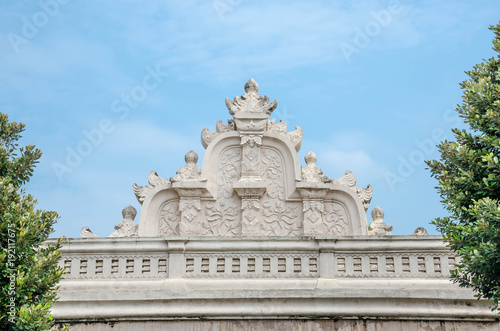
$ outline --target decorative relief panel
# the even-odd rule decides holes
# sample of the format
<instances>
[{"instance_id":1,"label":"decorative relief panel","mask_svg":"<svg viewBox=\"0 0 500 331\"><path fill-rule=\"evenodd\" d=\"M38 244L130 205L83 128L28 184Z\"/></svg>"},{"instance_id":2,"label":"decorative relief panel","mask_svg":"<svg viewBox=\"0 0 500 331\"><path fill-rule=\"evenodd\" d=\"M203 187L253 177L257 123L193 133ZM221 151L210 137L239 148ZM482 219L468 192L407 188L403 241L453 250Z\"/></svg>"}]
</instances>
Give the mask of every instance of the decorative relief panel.
<instances>
[{"instance_id":1,"label":"decorative relief panel","mask_svg":"<svg viewBox=\"0 0 500 331\"><path fill-rule=\"evenodd\" d=\"M201 223L199 217L199 212L201 209L201 204L199 198L188 198L180 200L179 205L179 210L181 214L180 230L182 234L187 235L197 235L201 234Z\"/></svg>"},{"instance_id":2,"label":"decorative relief panel","mask_svg":"<svg viewBox=\"0 0 500 331\"><path fill-rule=\"evenodd\" d=\"M454 270L456 257L451 252L443 253L414 252L408 253L390 253L384 254L367 252L362 254L340 253L334 254L334 276L338 278L450 278L450 270Z\"/></svg>"},{"instance_id":3,"label":"decorative relief panel","mask_svg":"<svg viewBox=\"0 0 500 331\"><path fill-rule=\"evenodd\" d=\"M159 221L160 236L172 236L180 234L179 229L180 217L179 204L179 200L177 199L175 200L171 200L167 202L162 206L160 210Z\"/></svg>"},{"instance_id":4,"label":"decorative relief panel","mask_svg":"<svg viewBox=\"0 0 500 331\"><path fill-rule=\"evenodd\" d=\"M316 164L317 158L311 151L305 156L306 165L301 168L297 153L301 145L303 132L300 126L288 133L286 121L277 122L268 118L276 108L278 103L258 93L260 86L251 78L245 85L245 94L232 100L226 99L226 105L232 118L228 119L227 124L217 121L215 133L206 128L201 133L202 146L207 148L203 170L197 165L198 155L192 150L185 155L186 165L180 168L170 180L159 177L153 170L148 176L148 186L133 186L134 192L143 206L137 233L143 236L205 235L210 236L279 236L367 234L366 214L373 192L371 185L364 188L356 187L356 177L349 171L339 179L329 179ZM87 228L83 228L81 237L90 238L97 237ZM324 197L328 196L342 205L325 204ZM258 190L251 194L244 190L252 188ZM178 195L179 200L170 203L167 199L175 199ZM238 136L240 145L235 145ZM334 189L334 194L328 195Z\"/></svg>"},{"instance_id":5,"label":"decorative relief panel","mask_svg":"<svg viewBox=\"0 0 500 331\"><path fill-rule=\"evenodd\" d=\"M233 183L241 178L241 147L233 147L224 151L219 158L217 181L218 187L217 200L206 204L206 222L204 222L204 234L212 235L229 236L239 235L241 231L240 199L233 189Z\"/></svg>"},{"instance_id":6,"label":"decorative relief panel","mask_svg":"<svg viewBox=\"0 0 500 331\"><path fill-rule=\"evenodd\" d=\"M167 256L158 254L152 255L143 254L125 255L117 255L90 254L79 256L64 256L58 264L68 272L63 275L64 279L110 279L133 278L168 278L167 263Z\"/></svg>"},{"instance_id":7,"label":"decorative relief panel","mask_svg":"<svg viewBox=\"0 0 500 331\"><path fill-rule=\"evenodd\" d=\"M189 278L319 278L319 254L276 254L268 253L214 254L201 254L187 254L185 258L185 273L184 277Z\"/></svg>"},{"instance_id":8,"label":"decorative relief panel","mask_svg":"<svg viewBox=\"0 0 500 331\"><path fill-rule=\"evenodd\" d=\"M324 233L328 235L335 235L342 236L346 235L351 232L349 228L348 216L347 215L345 209L341 204L334 202L325 202L324 205Z\"/></svg>"},{"instance_id":9,"label":"decorative relief panel","mask_svg":"<svg viewBox=\"0 0 500 331\"><path fill-rule=\"evenodd\" d=\"M302 228L301 219L299 216L300 208L300 204L285 201L285 179L283 159L279 153L273 149L264 147L262 149L261 178L266 182L267 186L266 192L262 198L263 214L262 235L289 236L296 236L302 234Z\"/></svg>"}]
</instances>

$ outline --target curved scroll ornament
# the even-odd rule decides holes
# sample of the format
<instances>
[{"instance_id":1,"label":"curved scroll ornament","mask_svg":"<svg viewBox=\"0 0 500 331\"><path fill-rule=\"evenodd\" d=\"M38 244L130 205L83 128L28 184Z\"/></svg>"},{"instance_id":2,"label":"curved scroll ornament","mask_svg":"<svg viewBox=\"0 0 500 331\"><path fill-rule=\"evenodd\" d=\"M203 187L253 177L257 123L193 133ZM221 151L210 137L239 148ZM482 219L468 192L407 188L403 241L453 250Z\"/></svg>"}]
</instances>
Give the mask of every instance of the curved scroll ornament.
<instances>
[{"instance_id":1,"label":"curved scroll ornament","mask_svg":"<svg viewBox=\"0 0 500 331\"><path fill-rule=\"evenodd\" d=\"M149 193L151 191L157 186L161 185L166 184L166 188L170 188L171 186L171 182L167 179L165 179L159 176L158 175L155 170L153 170L149 173L148 177L149 185L143 186L138 186L135 182L133 185L133 190L139 203L142 205L146 197Z\"/></svg>"},{"instance_id":2,"label":"curved scroll ornament","mask_svg":"<svg viewBox=\"0 0 500 331\"><path fill-rule=\"evenodd\" d=\"M240 200L233 190L232 183L239 180L241 176L241 147L234 147L224 151L219 160L217 184L218 182L218 192L216 202L208 203L206 207L206 218L207 222L204 225L205 230L208 234L220 236L228 236L239 235L241 232L241 220L239 216L240 204Z\"/></svg>"},{"instance_id":3,"label":"curved scroll ornament","mask_svg":"<svg viewBox=\"0 0 500 331\"><path fill-rule=\"evenodd\" d=\"M268 121L268 131L277 133L288 139L292 144L297 152L300 150L302 142L303 135L303 131L301 127L297 126L295 127L295 131L287 132L287 124L284 120L280 120L277 124L274 119Z\"/></svg>"},{"instance_id":4,"label":"curved scroll ornament","mask_svg":"<svg viewBox=\"0 0 500 331\"><path fill-rule=\"evenodd\" d=\"M284 167L282 159L279 153L272 149L266 148L262 148L262 164L264 167L261 176L266 182L267 186L266 192L262 199L263 212L262 233L264 235L289 236L302 234L302 229L298 215L298 205L291 203L285 202L285 194L284 175L283 171Z\"/></svg>"},{"instance_id":5,"label":"curved scroll ornament","mask_svg":"<svg viewBox=\"0 0 500 331\"><path fill-rule=\"evenodd\" d=\"M324 217L325 221L324 224L326 227L324 234L331 235L345 236L350 234L348 223L348 219L345 212L344 208L340 205L336 203L324 203Z\"/></svg>"},{"instance_id":6,"label":"curved scroll ornament","mask_svg":"<svg viewBox=\"0 0 500 331\"><path fill-rule=\"evenodd\" d=\"M179 229L180 216L181 216L179 209L179 200L170 200L162 206L160 210L159 223L159 231L161 236L172 236L180 234Z\"/></svg>"}]
</instances>

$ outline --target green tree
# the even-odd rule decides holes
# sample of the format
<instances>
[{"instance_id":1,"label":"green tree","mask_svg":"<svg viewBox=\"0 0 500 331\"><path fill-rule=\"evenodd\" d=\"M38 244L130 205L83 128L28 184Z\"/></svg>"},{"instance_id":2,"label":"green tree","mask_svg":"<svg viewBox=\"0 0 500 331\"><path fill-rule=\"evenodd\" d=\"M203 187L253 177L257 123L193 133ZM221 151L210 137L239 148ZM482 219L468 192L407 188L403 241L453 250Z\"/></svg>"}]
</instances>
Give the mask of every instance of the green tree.
<instances>
[{"instance_id":1,"label":"green tree","mask_svg":"<svg viewBox=\"0 0 500 331\"><path fill-rule=\"evenodd\" d=\"M18 149L17 143L24 129L24 124L12 122L8 123L8 115L0 113L0 238L2 245L2 249L0 253L0 277L1 303L0 330L48 330L54 324L50 311L51 306L56 300L57 283L61 278L64 270L56 265L61 255L58 250L62 243L60 239L54 244L43 243L53 231L53 226L59 216L54 212L48 212L35 209L36 200L30 195L26 195L22 186L31 178L35 166L41 156L41 151L30 145Z\"/></svg>"},{"instance_id":2,"label":"green tree","mask_svg":"<svg viewBox=\"0 0 500 331\"><path fill-rule=\"evenodd\" d=\"M451 277L459 286L471 288L475 291L477 297L494 300L496 310L500 296L500 166L500 57L497 53L495 57L485 60L466 73L469 78L460 84L463 91L462 104L455 109L469 126L470 130L452 129L456 141L445 141L438 145L441 155L440 161L427 161L432 176L439 180L438 190L443 202L451 216L436 219L432 222L442 234L445 242L460 256L461 260ZM489 28L496 34L493 43L495 52L500 53L500 24Z\"/></svg>"}]
</instances>

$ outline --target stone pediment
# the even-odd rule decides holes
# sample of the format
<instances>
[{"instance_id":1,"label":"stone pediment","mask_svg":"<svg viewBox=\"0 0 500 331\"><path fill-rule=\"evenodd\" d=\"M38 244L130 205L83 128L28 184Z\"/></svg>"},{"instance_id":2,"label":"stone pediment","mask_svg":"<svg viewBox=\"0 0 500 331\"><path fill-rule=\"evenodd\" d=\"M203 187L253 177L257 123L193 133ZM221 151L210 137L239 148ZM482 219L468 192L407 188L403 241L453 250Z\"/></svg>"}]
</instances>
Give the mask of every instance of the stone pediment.
<instances>
[{"instance_id":1,"label":"stone pediment","mask_svg":"<svg viewBox=\"0 0 500 331\"><path fill-rule=\"evenodd\" d=\"M268 118L278 105L277 99L270 103L269 97L258 94L259 85L251 78L245 85L245 93L231 101L227 97L225 102L231 116L226 125L219 119L213 132L206 128L201 131L201 143L206 150L201 169L197 164L198 156L191 150L185 156L186 165L180 168L175 176L169 179L162 178L153 170L149 175L149 185L132 187L138 200L142 205L138 231L138 236L176 236L180 235L213 236L281 236L326 235L344 236L369 234L366 215L373 192L372 186L357 188L354 173L347 171L343 177L330 180L316 164L317 156L311 152L305 156L306 164L302 168L297 154L301 147L303 132L298 126L291 132L287 131L287 124L282 120L278 123Z\"/></svg>"},{"instance_id":2,"label":"stone pediment","mask_svg":"<svg viewBox=\"0 0 500 331\"><path fill-rule=\"evenodd\" d=\"M366 215L373 192L373 187L357 187L355 175L348 170L342 177L331 179L316 164L319 158L312 152L307 153L302 167L298 155L302 140L302 128L288 132L286 123L268 120L278 103L258 94L258 85L252 78L245 86L246 94L225 102L232 117L226 123L218 121L213 132L204 128L200 139L206 150L201 166L197 165L199 156L192 150L185 155L185 165L169 178L151 171L145 186L132 185L142 209L138 226L134 221L137 211L129 205L122 211L123 219L116 227L110 238L99 238L86 227L82 228L81 239L69 239L62 249L60 267L66 270L59 292L60 300L54 305L53 315L61 323L68 322L79 330L143 329L151 330L236 329L241 330L319 328L317 321L325 321L324 329L457 329L498 328L495 312L490 311L491 301L475 299L472 292L447 281L461 260L445 246L440 236L429 236L424 228L417 228L412 236L389 236L393 228L384 222L384 211L378 206L371 210L373 221L368 228ZM278 327L272 320L287 323ZM268 327L258 327L265 319ZM224 321L224 326L212 324Z\"/></svg>"}]
</instances>

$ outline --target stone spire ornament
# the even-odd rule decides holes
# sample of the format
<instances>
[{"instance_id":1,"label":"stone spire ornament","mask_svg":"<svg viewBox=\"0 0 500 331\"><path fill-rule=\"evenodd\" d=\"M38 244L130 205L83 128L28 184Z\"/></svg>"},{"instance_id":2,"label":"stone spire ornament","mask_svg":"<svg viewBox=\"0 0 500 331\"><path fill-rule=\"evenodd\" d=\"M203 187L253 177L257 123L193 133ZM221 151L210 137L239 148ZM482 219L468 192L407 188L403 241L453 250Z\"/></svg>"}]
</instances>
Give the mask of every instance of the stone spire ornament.
<instances>
[{"instance_id":1,"label":"stone spire ornament","mask_svg":"<svg viewBox=\"0 0 500 331\"><path fill-rule=\"evenodd\" d=\"M122 210L122 215L124 219L117 225L115 227L115 231L109 237L136 237L137 235L138 225L134 221L137 214L137 210L133 206L129 205Z\"/></svg>"},{"instance_id":2,"label":"stone spire ornament","mask_svg":"<svg viewBox=\"0 0 500 331\"><path fill-rule=\"evenodd\" d=\"M246 83L244 87L246 93L241 96L240 99L237 95L232 101L226 98L225 102L230 114L233 115L240 112L247 113L257 113L266 114L268 117L276 108L278 104L278 100L276 99L271 103L268 101L270 100L267 95L263 96L257 93L259 89L257 82L253 78L249 78L251 79Z\"/></svg>"},{"instance_id":3,"label":"stone spire ornament","mask_svg":"<svg viewBox=\"0 0 500 331\"><path fill-rule=\"evenodd\" d=\"M305 158L306 166L302 168L302 180L306 181L315 182L321 182L326 183L332 181L328 177L324 175L323 171L318 167L316 166L317 158L316 154L311 151L306 154Z\"/></svg>"},{"instance_id":4,"label":"stone spire ornament","mask_svg":"<svg viewBox=\"0 0 500 331\"><path fill-rule=\"evenodd\" d=\"M197 166L198 156L193 150L185 155L185 163L170 180L164 179L152 171L148 177L149 185L145 186L134 185L134 192L142 206L138 232L139 236L244 236L365 235L369 232L366 214L373 191L371 184L364 188L356 186L356 177L350 172L338 180L330 180L316 164L318 158L312 151L305 156L306 165L301 167L298 155L302 142L303 130L296 125L295 131L287 132L287 122L268 118L278 106L278 100L271 102L268 96L259 94L259 84L251 77L244 86L244 93L230 101L227 97L225 103L231 117L225 124L220 120L216 122L214 132L205 127L201 133L201 143L206 150L202 164Z\"/></svg>"},{"instance_id":5,"label":"stone spire ornament","mask_svg":"<svg viewBox=\"0 0 500 331\"><path fill-rule=\"evenodd\" d=\"M369 229L368 234L374 236L380 236L391 235L391 230L392 232L393 226L392 226L387 225L384 221L384 211L378 206L377 206L372 210L371 215L373 220L369 227Z\"/></svg>"},{"instance_id":6,"label":"stone spire ornament","mask_svg":"<svg viewBox=\"0 0 500 331\"><path fill-rule=\"evenodd\" d=\"M201 168L196 165L198 158L198 154L191 150L185 154L185 159L186 165L182 167L178 170L176 175L171 179L172 182L187 181L202 181L201 176Z\"/></svg>"}]
</instances>

